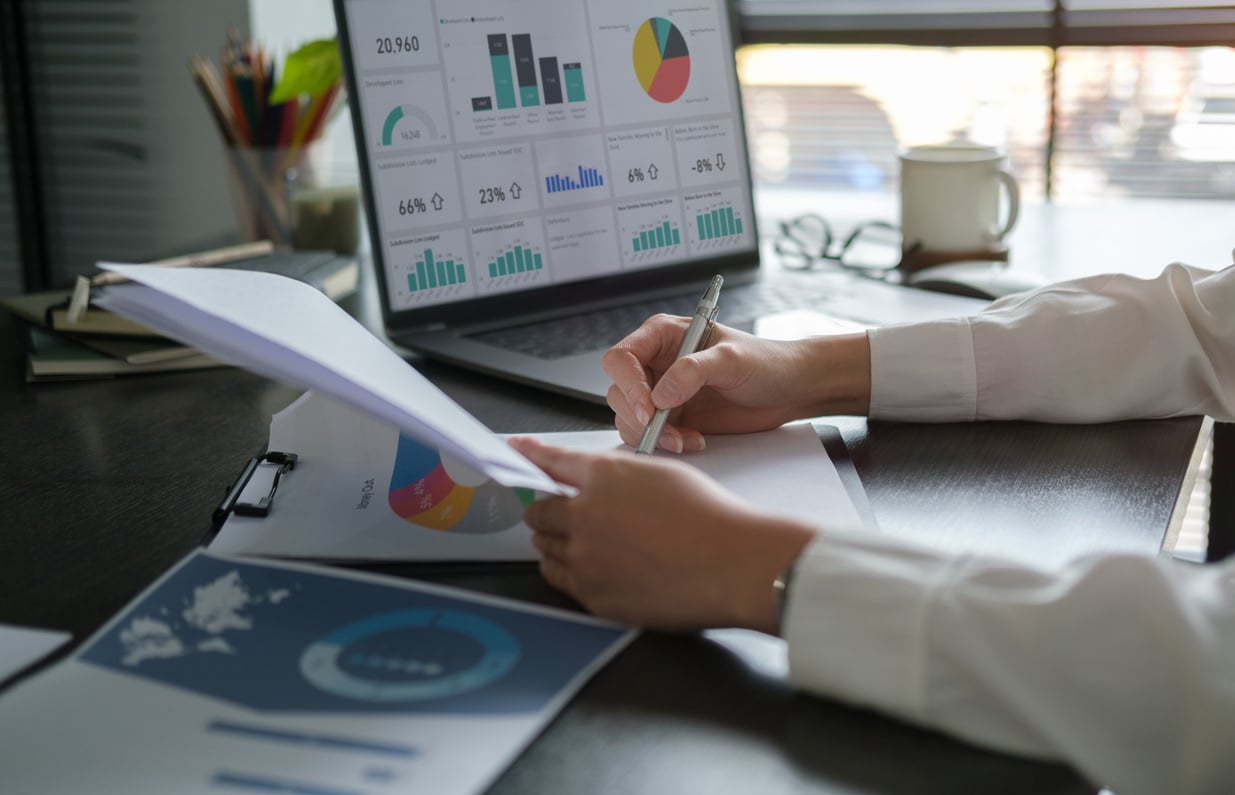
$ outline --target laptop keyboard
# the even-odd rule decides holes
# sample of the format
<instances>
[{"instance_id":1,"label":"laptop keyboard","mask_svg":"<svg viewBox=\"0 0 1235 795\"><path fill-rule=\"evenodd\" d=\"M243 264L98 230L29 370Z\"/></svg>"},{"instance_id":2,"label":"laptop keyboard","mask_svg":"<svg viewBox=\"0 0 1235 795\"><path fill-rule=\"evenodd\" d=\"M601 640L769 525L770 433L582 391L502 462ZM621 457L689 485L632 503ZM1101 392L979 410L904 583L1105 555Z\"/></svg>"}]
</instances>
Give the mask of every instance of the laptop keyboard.
<instances>
[{"instance_id":1,"label":"laptop keyboard","mask_svg":"<svg viewBox=\"0 0 1235 795\"><path fill-rule=\"evenodd\" d=\"M648 318L659 312L688 316L693 313L698 301L698 292L676 296L669 296L582 314L473 334L467 338L503 349L543 359L551 360L608 348L622 339ZM719 322L738 328L748 327L756 318L797 309L820 308L832 298L825 282L791 279L778 279L773 282L760 282L726 288L721 295Z\"/></svg>"}]
</instances>

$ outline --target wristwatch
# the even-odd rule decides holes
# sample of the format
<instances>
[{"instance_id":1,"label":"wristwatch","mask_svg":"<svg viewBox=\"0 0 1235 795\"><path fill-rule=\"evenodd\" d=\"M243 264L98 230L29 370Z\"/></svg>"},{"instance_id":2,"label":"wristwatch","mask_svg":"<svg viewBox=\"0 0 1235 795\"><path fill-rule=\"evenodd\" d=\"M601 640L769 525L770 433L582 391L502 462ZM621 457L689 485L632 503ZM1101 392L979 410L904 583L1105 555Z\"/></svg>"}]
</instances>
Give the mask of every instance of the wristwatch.
<instances>
[{"instance_id":1,"label":"wristwatch","mask_svg":"<svg viewBox=\"0 0 1235 795\"><path fill-rule=\"evenodd\" d=\"M793 579L799 558L795 557L790 563L773 581L773 588L777 619L777 633L783 636L785 617L785 612Z\"/></svg>"}]
</instances>

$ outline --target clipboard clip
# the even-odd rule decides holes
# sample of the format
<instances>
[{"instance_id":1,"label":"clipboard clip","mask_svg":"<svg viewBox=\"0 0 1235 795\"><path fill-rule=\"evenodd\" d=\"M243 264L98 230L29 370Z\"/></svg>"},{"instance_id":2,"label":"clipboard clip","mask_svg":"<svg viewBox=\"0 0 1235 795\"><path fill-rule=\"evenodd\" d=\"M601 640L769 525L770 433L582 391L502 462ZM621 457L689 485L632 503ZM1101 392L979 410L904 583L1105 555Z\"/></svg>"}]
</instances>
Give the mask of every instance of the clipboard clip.
<instances>
[{"instance_id":1,"label":"clipboard clip","mask_svg":"<svg viewBox=\"0 0 1235 795\"><path fill-rule=\"evenodd\" d=\"M227 495L222 503L211 515L216 528L224 524L230 513L241 516L264 517L268 515L282 476L295 468L298 458L297 454L274 451L270 451L261 456L251 458L236 481L229 487ZM255 503L241 502L240 497L259 466L264 463L277 464L269 492Z\"/></svg>"}]
</instances>

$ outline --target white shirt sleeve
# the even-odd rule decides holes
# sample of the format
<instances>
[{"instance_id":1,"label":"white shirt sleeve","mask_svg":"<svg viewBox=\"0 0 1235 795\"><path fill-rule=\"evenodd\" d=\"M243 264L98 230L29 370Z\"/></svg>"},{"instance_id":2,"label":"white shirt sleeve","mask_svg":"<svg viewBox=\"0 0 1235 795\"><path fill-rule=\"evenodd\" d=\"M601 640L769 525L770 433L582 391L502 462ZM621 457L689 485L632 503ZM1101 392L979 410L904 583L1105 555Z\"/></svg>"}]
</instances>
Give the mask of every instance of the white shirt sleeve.
<instances>
[{"instance_id":1,"label":"white shirt sleeve","mask_svg":"<svg viewBox=\"0 0 1235 795\"><path fill-rule=\"evenodd\" d=\"M1235 265L1217 273L1173 264L1151 281L1124 275L1095 276L1005 298L974 317L870 330L872 378L870 417L915 421L951 421L1015 419L1081 423L1203 414L1228 419L1235 417Z\"/></svg>"},{"instance_id":2,"label":"white shirt sleeve","mask_svg":"<svg viewBox=\"0 0 1235 795\"><path fill-rule=\"evenodd\" d=\"M1235 774L1235 562L1205 567L1148 556L1109 554L1080 559L1061 571L1044 572L1006 561L945 555L889 538L826 533L803 552L784 617L792 680L804 689L860 704L1000 750L1069 762L1098 783L1120 793L1229 793ZM1062 284L998 302L974 318L871 331L873 417L931 421L1015 418L1079 422L1206 413L1225 420L1235 415L1235 267L1216 273L1172 265L1153 281L1111 275Z\"/></svg>"},{"instance_id":3,"label":"white shirt sleeve","mask_svg":"<svg viewBox=\"0 0 1235 795\"><path fill-rule=\"evenodd\" d=\"M1230 795L1235 778L1235 561L1207 567L1150 556L1114 554L1081 559L1059 572L1038 572L1016 563L942 555L885 537L823 534L800 557L785 615L791 678L802 689L865 706L1002 751L1070 763L1096 783L1123 795Z\"/></svg>"}]
</instances>

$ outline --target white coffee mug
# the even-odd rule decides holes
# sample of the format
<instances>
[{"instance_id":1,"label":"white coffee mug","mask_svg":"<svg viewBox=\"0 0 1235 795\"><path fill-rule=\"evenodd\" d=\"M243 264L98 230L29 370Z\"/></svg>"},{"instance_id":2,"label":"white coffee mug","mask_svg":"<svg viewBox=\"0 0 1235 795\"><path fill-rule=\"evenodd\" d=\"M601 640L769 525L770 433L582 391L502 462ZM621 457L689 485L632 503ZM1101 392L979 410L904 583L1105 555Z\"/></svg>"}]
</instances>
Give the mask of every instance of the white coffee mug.
<instances>
[{"instance_id":1,"label":"white coffee mug","mask_svg":"<svg viewBox=\"0 0 1235 795\"><path fill-rule=\"evenodd\" d=\"M901 227L906 251L978 252L1002 248L1002 241L1015 224L1019 208L1019 190L1015 178L1006 168L1004 154L996 147L961 144L910 147L901 153ZM1006 206L1004 219L1000 222L1001 203ZM1006 198L1001 202L1001 188Z\"/></svg>"}]
</instances>

